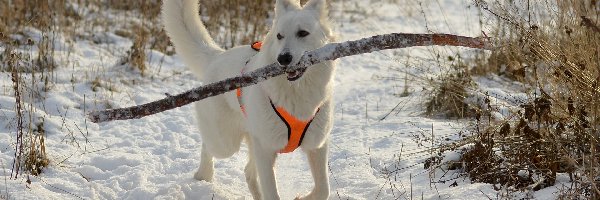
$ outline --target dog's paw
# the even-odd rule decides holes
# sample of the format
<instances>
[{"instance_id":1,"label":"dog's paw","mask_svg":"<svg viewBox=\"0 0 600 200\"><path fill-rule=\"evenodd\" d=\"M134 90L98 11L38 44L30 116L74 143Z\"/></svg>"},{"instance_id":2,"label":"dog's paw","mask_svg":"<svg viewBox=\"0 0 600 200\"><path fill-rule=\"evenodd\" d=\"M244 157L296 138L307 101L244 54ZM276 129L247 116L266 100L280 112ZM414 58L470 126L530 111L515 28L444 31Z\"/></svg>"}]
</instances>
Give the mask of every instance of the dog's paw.
<instances>
[{"instance_id":1,"label":"dog's paw","mask_svg":"<svg viewBox=\"0 0 600 200\"><path fill-rule=\"evenodd\" d=\"M329 195L329 193L319 193L311 192L311 193L301 197L299 196L296 197L295 200L324 200L328 199Z\"/></svg>"},{"instance_id":2,"label":"dog's paw","mask_svg":"<svg viewBox=\"0 0 600 200\"><path fill-rule=\"evenodd\" d=\"M207 177L200 175L197 173L194 175L194 179L199 180L197 181L201 181L212 182L213 180L213 178L211 177Z\"/></svg>"},{"instance_id":3,"label":"dog's paw","mask_svg":"<svg viewBox=\"0 0 600 200\"><path fill-rule=\"evenodd\" d=\"M308 194L307 196L300 197L300 196L297 197L293 200L312 200L315 198L310 198Z\"/></svg>"},{"instance_id":4,"label":"dog's paw","mask_svg":"<svg viewBox=\"0 0 600 200\"><path fill-rule=\"evenodd\" d=\"M212 182L213 180L213 173L212 171L204 170L199 170L194 174L194 178L197 180L201 181Z\"/></svg>"}]
</instances>

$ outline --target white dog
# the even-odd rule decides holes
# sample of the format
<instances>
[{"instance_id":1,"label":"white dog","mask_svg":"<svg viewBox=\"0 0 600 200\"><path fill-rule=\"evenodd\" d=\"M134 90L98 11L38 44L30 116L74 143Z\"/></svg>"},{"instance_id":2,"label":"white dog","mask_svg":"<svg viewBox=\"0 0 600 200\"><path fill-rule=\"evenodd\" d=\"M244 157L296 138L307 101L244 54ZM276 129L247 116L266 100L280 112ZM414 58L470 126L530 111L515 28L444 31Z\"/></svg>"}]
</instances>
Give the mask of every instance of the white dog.
<instances>
[{"instance_id":1,"label":"white dog","mask_svg":"<svg viewBox=\"0 0 600 200\"><path fill-rule=\"evenodd\" d=\"M199 180L213 181L213 158L228 158L238 151L243 140L247 142L249 149L249 161L245 168L246 180L254 199L279 199L274 172L274 164L278 153L291 152L299 146L307 155L315 186L309 194L297 199L327 199L329 195L329 185L327 165L328 150L328 137L333 125L332 114L333 110L332 99L334 62L324 62L305 71L289 72L284 75L267 80L254 86L243 88L241 97L232 92L200 101L196 105L196 113L203 141L200 166L194 177ZM249 46L241 46L225 51L218 46L209 35L198 15L198 0L164 0L163 13L165 28L180 55L193 73L206 83L223 80L277 62L283 66L296 65L304 52L320 48L333 39L328 19L327 5L325 0L311 0L302 8L297 0L277 0L272 28L265 37L260 52L255 51Z\"/></svg>"}]
</instances>

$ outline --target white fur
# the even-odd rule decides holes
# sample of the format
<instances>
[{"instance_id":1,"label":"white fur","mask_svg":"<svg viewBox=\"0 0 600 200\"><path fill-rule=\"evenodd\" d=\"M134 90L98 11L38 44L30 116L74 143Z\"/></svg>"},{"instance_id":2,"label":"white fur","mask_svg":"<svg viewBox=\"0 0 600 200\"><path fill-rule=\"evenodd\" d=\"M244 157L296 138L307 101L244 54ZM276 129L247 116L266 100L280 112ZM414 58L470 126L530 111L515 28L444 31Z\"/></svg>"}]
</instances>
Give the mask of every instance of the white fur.
<instances>
[{"instance_id":1,"label":"white fur","mask_svg":"<svg viewBox=\"0 0 600 200\"><path fill-rule=\"evenodd\" d=\"M307 195L299 199L327 199L329 195L329 184L327 166L328 137L333 125L332 114L333 110L332 99L334 62L326 62L309 68L299 80L288 81L286 74L243 89L243 101L246 106L247 118L241 113L235 91L196 102L196 114L203 141L200 166L194 177L199 180L213 181L213 158L228 158L239 150L241 142L245 139L249 147L249 161L245 169L247 182L254 199L279 199L273 168L277 154L287 143L287 128L271 107L269 99L276 105L284 108L299 119L307 120L320 108L304 138L301 148L307 155L316 187ZM164 0L163 15L165 27L179 54L194 74L206 83L213 82L239 75L241 70L245 65L248 71L276 62L279 54L290 53L293 57L292 64L297 63L304 52L319 48L332 40L332 34L330 28L325 0L311 0L302 8L296 0L276 0L276 15L271 29L264 39L262 50L258 53L245 46L238 47L225 51L218 47L208 33L198 17L198 0ZM297 37L299 29L309 31L309 35L303 38ZM276 39L278 34L285 37L281 40Z\"/></svg>"}]
</instances>

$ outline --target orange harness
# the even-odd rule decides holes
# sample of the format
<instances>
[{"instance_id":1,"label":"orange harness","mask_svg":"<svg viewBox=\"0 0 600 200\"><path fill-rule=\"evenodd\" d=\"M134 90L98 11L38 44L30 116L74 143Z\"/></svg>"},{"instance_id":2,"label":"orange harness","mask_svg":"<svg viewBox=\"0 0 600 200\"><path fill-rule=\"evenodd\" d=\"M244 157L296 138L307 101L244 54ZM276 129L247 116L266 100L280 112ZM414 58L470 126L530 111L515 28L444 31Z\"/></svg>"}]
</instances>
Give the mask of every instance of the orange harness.
<instances>
[{"instance_id":1,"label":"orange harness","mask_svg":"<svg viewBox=\"0 0 600 200\"><path fill-rule=\"evenodd\" d=\"M307 131L311 123L316 115L320 109L316 111L315 115L313 115L308 121L303 121L297 118L288 112L282 107L276 107L271 100L270 103L273 109L286 126L288 130L288 144L278 153L289 153L294 151L300 146ZM244 105L242 102L242 88L237 88L236 93L241 111L246 117L246 110ZM255 42L250 46L256 51L260 51L262 44L261 42ZM242 69L242 73L244 73L244 69Z\"/></svg>"}]
</instances>

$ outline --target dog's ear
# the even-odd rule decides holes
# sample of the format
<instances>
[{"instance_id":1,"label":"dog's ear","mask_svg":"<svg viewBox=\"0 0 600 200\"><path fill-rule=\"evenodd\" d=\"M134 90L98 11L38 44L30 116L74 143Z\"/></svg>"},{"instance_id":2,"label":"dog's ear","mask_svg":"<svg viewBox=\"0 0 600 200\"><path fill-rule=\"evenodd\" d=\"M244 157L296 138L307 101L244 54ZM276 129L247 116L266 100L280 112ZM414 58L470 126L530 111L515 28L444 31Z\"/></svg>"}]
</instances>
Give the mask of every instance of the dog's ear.
<instances>
[{"instance_id":1,"label":"dog's ear","mask_svg":"<svg viewBox=\"0 0 600 200\"><path fill-rule=\"evenodd\" d=\"M326 0L311 0L305 4L304 9L307 10L314 10L318 12L321 16L322 17L326 16L328 14L328 10Z\"/></svg>"},{"instance_id":2,"label":"dog's ear","mask_svg":"<svg viewBox=\"0 0 600 200\"><path fill-rule=\"evenodd\" d=\"M284 13L289 11L296 10L300 9L301 8L299 4L298 0L278 0L276 1L275 12L277 16L279 16Z\"/></svg>"}]
</instances>

